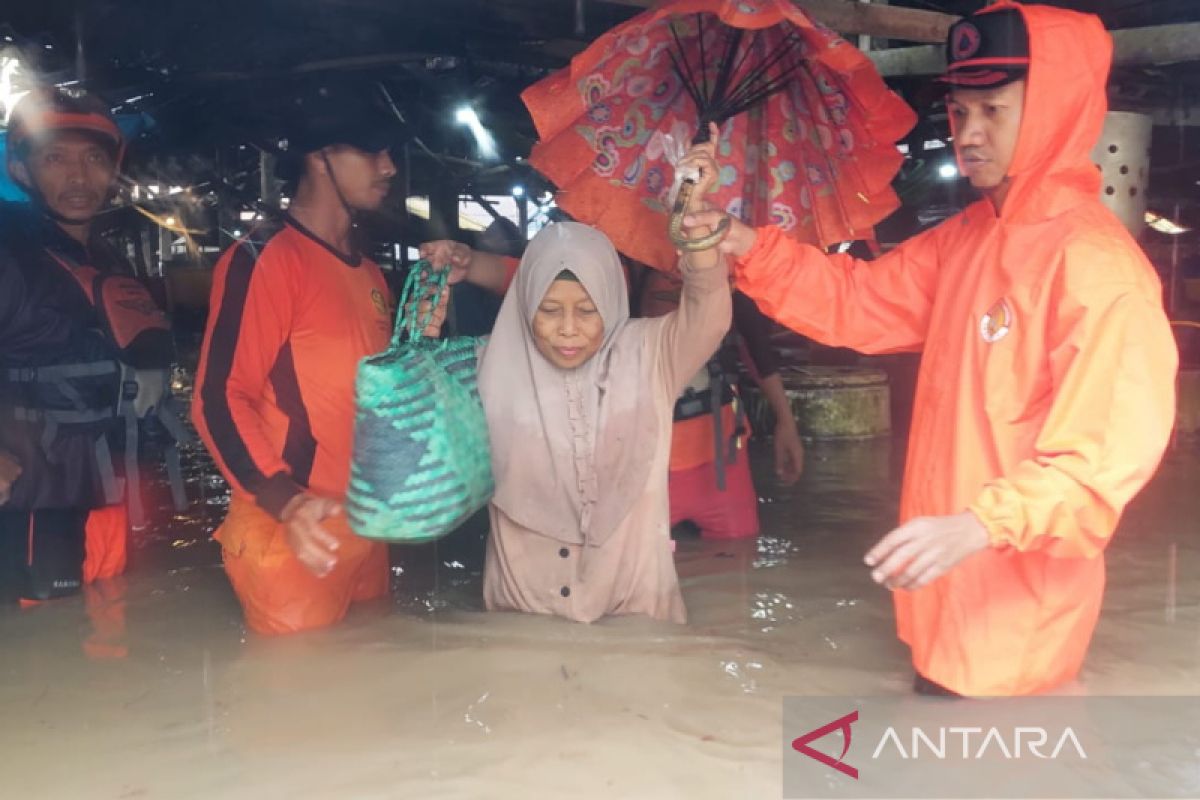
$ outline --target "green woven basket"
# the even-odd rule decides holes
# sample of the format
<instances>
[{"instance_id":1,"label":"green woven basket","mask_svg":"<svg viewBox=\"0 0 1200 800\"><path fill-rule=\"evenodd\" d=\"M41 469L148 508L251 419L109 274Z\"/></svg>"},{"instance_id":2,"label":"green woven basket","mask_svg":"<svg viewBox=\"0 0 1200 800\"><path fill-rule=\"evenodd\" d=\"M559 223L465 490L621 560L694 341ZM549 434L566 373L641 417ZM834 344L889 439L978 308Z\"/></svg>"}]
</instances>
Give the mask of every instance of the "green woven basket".
<instances>
[{"instance_id":1,"label":"green woven basket","mask_svg":"<svg viewBox=\"0 0 1200 800\"><path fill-rule=\"evenodd\" d=\"M424 260L412 266L403 290L390 348L359 363L356 381L356 413L351 475L347 499L348 518L355 532L362 537L399 542L427 542L449 533L488 502L494 490L487 425L477 388L477 354L478 338L430 339L422 335L430 316L419 319L414 307L423 287L433 286L439 299L447 290L448 271L435 271Z\"/></svg>"}]
</instances>

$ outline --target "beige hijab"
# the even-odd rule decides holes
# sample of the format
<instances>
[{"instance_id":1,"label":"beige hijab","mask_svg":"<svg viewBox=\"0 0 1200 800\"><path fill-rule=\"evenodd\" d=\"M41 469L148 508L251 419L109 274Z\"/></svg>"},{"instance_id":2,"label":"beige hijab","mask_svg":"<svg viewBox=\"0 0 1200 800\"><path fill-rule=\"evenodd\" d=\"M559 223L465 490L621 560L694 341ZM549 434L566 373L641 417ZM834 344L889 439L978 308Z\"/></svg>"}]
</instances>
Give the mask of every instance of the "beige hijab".
<instances>
[{"instance_id":1,"label":"beige hijab","mask_svg":"<svg viewBox=\"0 0 1200 800\"><path fill-rule=\"evenodd\" d=\"M614 247L602 233L584 224L565 222L547 226L530 242L506 297L480 363L479 388L488 422L496 487L493 503L519 526L567 543L599 545L618 527L646 488L659 430L653 392L657 354L646 344L656 320L629 320L628 298L621 265ZM595 303L604 323L604 341L595 356L577 369L562 371L538 352L531 329L534 314L555 277L565 269L574 273Z\"/></svg>"}]
</instances>

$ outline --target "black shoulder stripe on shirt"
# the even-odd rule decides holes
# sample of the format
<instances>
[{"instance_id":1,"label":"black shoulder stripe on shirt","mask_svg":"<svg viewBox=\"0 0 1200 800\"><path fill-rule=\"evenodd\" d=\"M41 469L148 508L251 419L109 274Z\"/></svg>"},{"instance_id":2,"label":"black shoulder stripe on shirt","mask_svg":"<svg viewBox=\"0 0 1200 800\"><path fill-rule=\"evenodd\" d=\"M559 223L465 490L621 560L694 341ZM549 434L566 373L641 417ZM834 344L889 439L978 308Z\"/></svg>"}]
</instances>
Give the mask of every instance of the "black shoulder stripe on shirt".
<instances>
[{"instance_id":1,"label":"black shoulder stripe on shirt","mask_svg":"<svg viewBox=\"0 0 1200 800\"><path fill-rule=\"evenodd\" d=\"M280 351L270 374L270 378L278 406L288 418L288 427L282 457L291 470L293 480L300 485L308 487L317 444L301 393L291 344L289 340Z\"/></svg>"},{"instance_id":2,"label":"black shoulder stripe on shirt","mask_svg":"<svg viewBox=\"0 0 1200 800\"><path fill-rule=\"evenodd\" d=\"M231 258L224 283L218 316L214 324L209 347L206 375L201 390L204 418L219 457L236 480L248 491L256 495L260 493L267 478L258 467L237 428L225 393L242 327L245 306L253 273L263 249L273 232L259 231L267 234L265 238L258 236L239 243Z\"/></svg>"},{"instance_id":3,"label":"black shoulder stripe on shirt","mask_svg":"<svg viewBox=\"0 0 1200 800\"><path fill-rule=\"evenodd\" d=\"M289 214L285 216L284 221L302 235L311 240L336 257L343 263L352 268L358 268L363 261L362 256L356 249L351 253L344 253L318 236Z\"/></svg>"}]
</instances>

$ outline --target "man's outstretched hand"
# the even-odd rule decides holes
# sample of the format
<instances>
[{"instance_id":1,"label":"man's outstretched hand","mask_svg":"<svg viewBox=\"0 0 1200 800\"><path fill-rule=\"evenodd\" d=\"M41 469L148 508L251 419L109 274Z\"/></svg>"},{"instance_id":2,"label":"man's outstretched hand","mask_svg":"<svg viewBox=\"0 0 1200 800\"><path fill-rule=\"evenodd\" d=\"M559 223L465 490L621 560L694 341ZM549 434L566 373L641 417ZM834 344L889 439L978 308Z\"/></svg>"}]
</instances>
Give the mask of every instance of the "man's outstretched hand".
<instances>
[{"instance_id":1,"label":"man's outstretched hand","mask_svg":"<svg viewBox=\"0 0 1200 800\"><path fill-rule=\"evenodd\" d=\"M692 211L684 216L683 223L686 228L706 228L713 231L722 220L728 216L731 224L729 232L724 239L718 246L719 251L738 259L748 253L756 240L757 234L756 230L735 218L717 210Z\"/></svg>"},{"instance_id":2,"label":"man's outstretched hand","mask_svg":"<svg viewBox=\"0 0 1200 800\"><path fill-rule=\"evenodd\" d=\"M872 580L891 589L915 590L922 587L942 576L967 557L988 547L989 541L987 531L977 517L970 511L954 515L915 518L895 529L881 539L865 556L864 561L872 570Z\"/></svg>"}]
</instances>

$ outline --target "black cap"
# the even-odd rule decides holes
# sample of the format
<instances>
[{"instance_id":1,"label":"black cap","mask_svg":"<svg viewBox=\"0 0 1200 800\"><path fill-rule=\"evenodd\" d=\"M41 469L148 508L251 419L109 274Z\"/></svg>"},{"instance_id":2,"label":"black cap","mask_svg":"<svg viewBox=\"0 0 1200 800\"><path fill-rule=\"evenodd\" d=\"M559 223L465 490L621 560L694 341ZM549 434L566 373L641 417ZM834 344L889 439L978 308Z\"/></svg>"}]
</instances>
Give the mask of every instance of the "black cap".
<instances>
[{"instance_id":1,"label":"black cap","mask_svg":"<svg viewBox=\"0 0 1200 800\"><path fill-rule=\"evenodd\" d=\"M404 121L379 85L368 81L352 83L327 81L311 85L294 98L285 113L284 137L278 143L279 154L287 161L298 160L304 155L332 145L349 145L367 152L379 152L401 143L405 135Z\"/></svg>"},{"instance_id":2,"label":"black cap","mask_svg":"<svg viewBox=\"0 0 1200 800\"><path fill-rule=\"evenodd\" d=\"M1019 8L1008 6L992 11L984 10L954 23L949 30L946 47L947 71L938 81L966 88L995 88L1026 76L1029 63L1029 41L1027 28Z\"/></svg>"}]
</instances>

